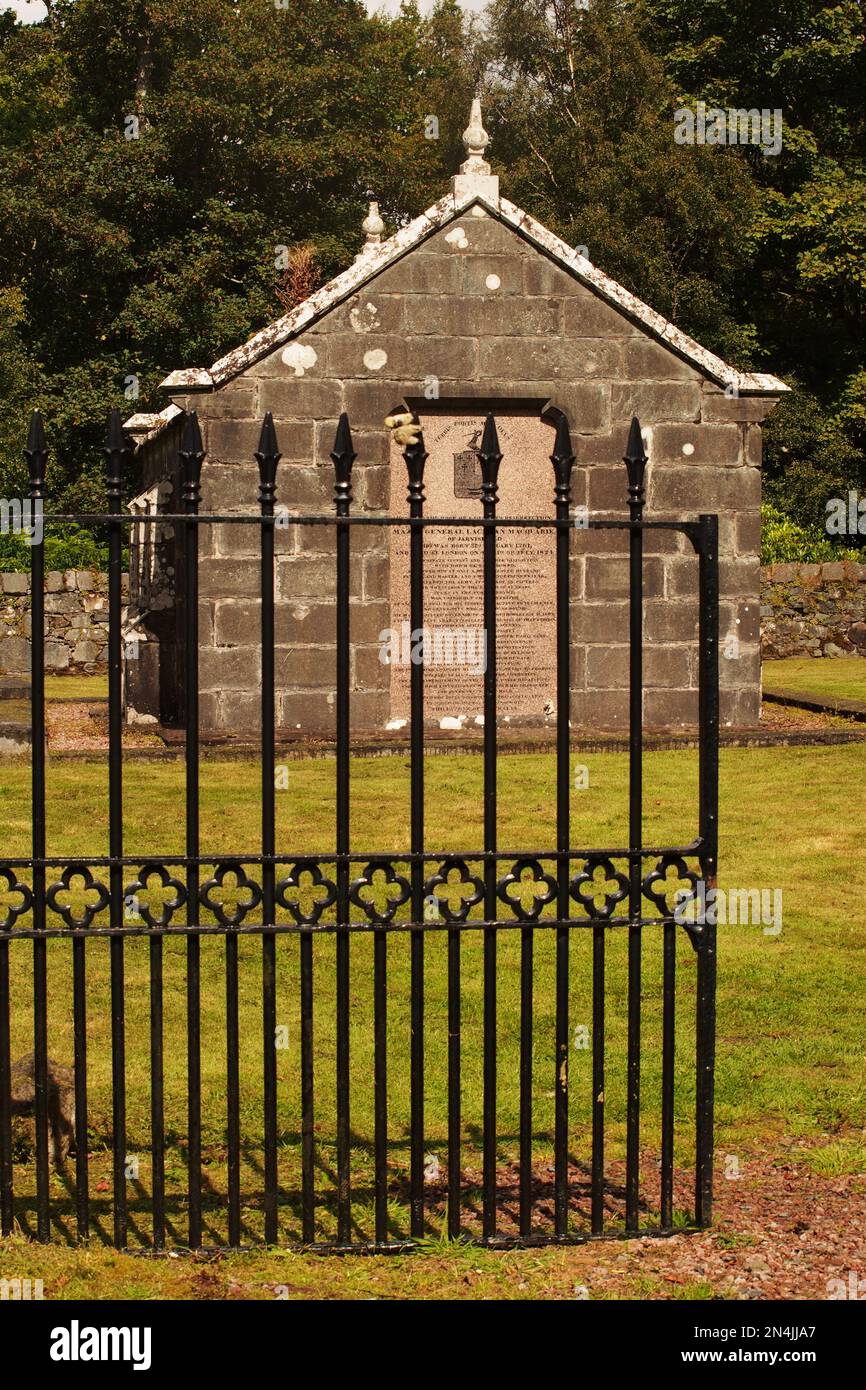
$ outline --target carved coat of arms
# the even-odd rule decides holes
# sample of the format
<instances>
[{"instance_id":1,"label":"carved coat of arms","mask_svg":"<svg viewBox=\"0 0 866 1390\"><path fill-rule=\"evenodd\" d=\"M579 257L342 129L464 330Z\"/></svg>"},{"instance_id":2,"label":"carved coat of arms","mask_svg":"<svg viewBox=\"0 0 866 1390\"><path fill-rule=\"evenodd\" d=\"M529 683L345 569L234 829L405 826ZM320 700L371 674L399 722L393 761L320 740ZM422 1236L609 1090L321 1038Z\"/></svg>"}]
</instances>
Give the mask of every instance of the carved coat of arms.
<instances>
[{"instance_id":1,"label":"carved coat of arms","mask_svg":"<svg viewBox=\"0 0 866 1390\"><path fill-rule=\"evenodd\" d=\"M482 478L479 451L480 430L476 430L465 449L454 453L454 498L473 498L481 496Z\"/></svg>"}]
</instances>

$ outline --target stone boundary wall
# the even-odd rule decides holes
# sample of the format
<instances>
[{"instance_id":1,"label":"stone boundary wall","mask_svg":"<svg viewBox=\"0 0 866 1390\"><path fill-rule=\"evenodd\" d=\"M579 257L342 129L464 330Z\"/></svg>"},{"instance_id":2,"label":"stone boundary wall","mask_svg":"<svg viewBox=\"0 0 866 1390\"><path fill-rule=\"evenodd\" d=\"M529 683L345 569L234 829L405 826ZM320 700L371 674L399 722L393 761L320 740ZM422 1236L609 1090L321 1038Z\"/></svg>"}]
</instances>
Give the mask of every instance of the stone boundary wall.
<instances>
[{"instance_id":1,"label":"stone boundary wall","mask_svg":"<svg viewBox=\"0 0 866 1390\"><path fill-rule=\"evenodd\" d=\"M761 569L761 642L763 659L771 659L796 656L835 657L858 655L866 657L866 565L846 561L820 564L777 563Z\"/></svg>"},{"instance_id":2,"label":"stone boundary wall","mask_svg":"<svg viewBox=\"0 0 866 1390\"><path fill-rule=\"evenodd\" d=\"M101 674L107 672L108 608L108 579L106 574L85 570L49 571L45 577L45 671L55 674ZM29 673L31 659L30 574L14 572L0 574L0 674L15 675ZM125 594L128 577L124 574L123 585Z\"/></svg>"}]
</instances>

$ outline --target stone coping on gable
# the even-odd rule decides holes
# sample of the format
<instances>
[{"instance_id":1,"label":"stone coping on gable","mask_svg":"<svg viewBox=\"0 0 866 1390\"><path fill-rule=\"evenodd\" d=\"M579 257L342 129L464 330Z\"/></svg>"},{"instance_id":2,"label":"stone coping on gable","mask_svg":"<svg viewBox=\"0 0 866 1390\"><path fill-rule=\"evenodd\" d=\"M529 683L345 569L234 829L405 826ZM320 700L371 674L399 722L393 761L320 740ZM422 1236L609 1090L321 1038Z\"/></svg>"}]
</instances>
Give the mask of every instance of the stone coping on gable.
<instances>
[{"instance_id":1,"label":"stone coping on gable","mask_svg":"<svg viewBox=\"0 0 866 1390\"><path fill-rule=\"evenodd\" d=\"M192 368L173 371L161 382L161 389L174 393L210 392L246 370L304 330L451 221L478 205L502 222L657 340L720 386L741 395L777 396L791 389L772 374L742 372L724 362L593 265L587 258L506 198L496 197L482 188L469 186L462 193L449 193L385 241L368 248L358 260L299 305L207 368ZM165 426L161 415L133 417L139 429L146 428L148 438Z\"/></svg>"},{"instance_id":2,"label":"stone coping on gable","mask_svg":"<svg viewBox=\"0 0 866 1390\"><path fill-rule=\"evenodd\" d=\"M866 564L846 560L842 561L815 563L779 562L761 567L762 581L770 583L807 583L815 586L828 582L866 583Z\"/></svg>"}]
</instances>

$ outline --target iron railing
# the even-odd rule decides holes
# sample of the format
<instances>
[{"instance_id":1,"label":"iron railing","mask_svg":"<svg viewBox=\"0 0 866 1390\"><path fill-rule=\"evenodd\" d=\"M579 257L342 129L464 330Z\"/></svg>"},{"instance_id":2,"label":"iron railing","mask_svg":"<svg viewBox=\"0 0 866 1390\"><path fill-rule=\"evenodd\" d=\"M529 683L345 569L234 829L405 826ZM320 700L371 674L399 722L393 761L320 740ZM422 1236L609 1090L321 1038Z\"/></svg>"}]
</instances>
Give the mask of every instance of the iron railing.
<instances>
[{"instance_id":1,"label":"iron railing","mask_svg":"<svg viewBox=\"0 0 866 1390\"><path fill-rule=\"evenodd\" d=\"M278 446L272 416L266 415L257 452L259 513L223 515L200 512L203 444L195 412L187 415L180 448L182 511L146 517L121 513L121 488L132 462L130 444L114 411L106 441L108 512L74 519L107 527L109 539L108 854L78 859L50 857L46 845L44 544L32 545L32 854L0 858L5 915L0 923L0 1223L4 1235L27 1220L28 1200L14 1196L10 1006L26 941L31 941L35 1103L35 1236L47 1241L53 1228L49 1147L52 1083L48 1041L49 942L71 946L75 1124L74 1206L78 1238L93 1231L88 1128L88 950L109 937L113 1242L128 1244L126 950L135 938L148 938L151 1222L142 1244L203 1246L202 1053L202 942L213 935L224 941L225 1038L225 1237L214 1243L236 1248L250 1234L244 1204L239 992L239 944L253 937L261 940L261 1224L256 1238L324 1249L403 1249L431 1230L431 1179L425 1171L425 961L432 932L447 934L447 1175L440 1203L449 1237L471 1235L490 1245L559 1242L643 1229L640 1182L642 946L648 927L662 932L661 1150L657 1231L674 1229L676 891L714 883L717 863L718 741L718 521L709 514L690 520L645 519L645 455L638 421L633 421L627 449L629 519L587 518L588 530L614 530L628 537L630 588L629 834L627 847L575 848L570 819L571 698L570 582L572 448L564 416L558 420L553 454L555 515L549 519L501 518L497 513L497 480L501 458L495 421L488 416L479 450L483 485L479 517L443 518L424 515L425 446L420 430L404 452L408 475L408 518L351 514L353 447L348 418L341 416L332 455L335 472L334 513L292 517L293 525L336 528L336 787L334 852L295 855L277 842L274 775L276 753L274 538ZM410 530L410 623L417 632L424 622L424 531L440 525L481 527L486 661L483 692L483 844L455 853L428 849L425 832L424 665L411 664L409 845L397 855L358 851L350 835L350 559L352 529L370 524ZM261 842L255 851L208 858L201 845L198 668L198 538L200 526L218 522L259 526L261 563ZM130 855L124 849L121 587L123 527L168 522L182 532L185 693L185 853ZM497 837L496 533L507 526L546 529L556 536L556 847L501 849ZM643 551L647 532L670 529L688 538L699 560L699 799L697 836L683 845L643 844ZM606 949L612 930L627 933L627 1090L624 1212L612 1222L605 1153ZM591 931L591 1153L586 1220L576 1220L569 1112L570 949L576 929ZM694 1222L704 1226L712 1219L715 926L699 919L686 926L697 960ZM185 941L186 1232L167 1214L164 947ZM353 1208L352 942L358 933L372 935L372 1230ZM504 1220L498 1111L499 944L504 931L519 931L519 1123L515 1209ZM535 954L539 931L554 933L553 1198L550 1217L540 1215L533 1155L533 1054L537 1044ZM330 1225L321 1203L321 1154L329 1139L315 1129L314 940L335 937L335 1174ZM480 1230L473 1229L463 1109L464 942L480 933L483 1006ZM396 934L409 933L408 1184L389 1153L389 952ZM282 1133L276 1047L281 937L298 941L300 1133ZM26 450L32 502L43 506L47 451L40 417L35 414ZM298 1159L299 1182L279 1177L287 1150ZM238 900L230 907L221 891L231 879ZM136 921L123 908L131 896L140 902ZM408 1211L407 1229L400 1229L400 1201Z\"/></svg>"}]
</instances>

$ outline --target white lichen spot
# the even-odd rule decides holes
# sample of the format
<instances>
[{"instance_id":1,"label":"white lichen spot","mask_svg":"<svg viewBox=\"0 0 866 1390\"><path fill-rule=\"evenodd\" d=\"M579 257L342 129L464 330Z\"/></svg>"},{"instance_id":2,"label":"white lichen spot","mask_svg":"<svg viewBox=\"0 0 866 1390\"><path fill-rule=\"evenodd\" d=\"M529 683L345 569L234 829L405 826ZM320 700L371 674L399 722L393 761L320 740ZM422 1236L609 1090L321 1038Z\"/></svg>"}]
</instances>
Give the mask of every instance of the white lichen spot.
<instances>
[{"instance_id":1,"label":"white lichen spot","mask_svg":"<svg viewBox=\"0 0 866 1390\"><path fill-rule=\"evenodd\" d=\"M445 716L439 722L440 729L447 730L458 731L462 729L466 719L465 715L459 716Z\"/></svg>"},{"instance_id":2,"label":"white lichen spot","mask_svg":"<svg viewBox=\"0 0 866 1390\"><path fill-rule=\"evenodd\" d=\"M476 726L483 727L485 722L485 719L483 714L475 716L474 722Z\"/></svg>"},{"instance_id":3,"label":"white lichen spot","mask_svg":"<svg viewBox=\"0 0 866 1390\"><path fill-rule=\"evenodd\" d=\"M471 210L471 215L477 218L485 218L487 214L486 210L479 204L475 204Z\"/></svg>"},{"instance_id":4,"label":"white lichen spot","mask_svg":"<svg viewBox=\"0 0 866 1390\"><path fill-rule=\"evenodd\" d=\"M687 443L682 446L682 453L684 456L691 457L695 452L695 446L691 443Z\"/></svg>"},{"instance_id":5,"label":"white lichen spot","mask_svg":"<svg viewBox=\"0 0 866 1390\"><path fill-rule=\"evenodd\" d=\"M303 621L309 614L310 610L309 606L304 604L299 604L292 609L292 616L299 621Z\"/></svg>"},{"instance_id":6,"label":"white lichen spot","mask_svg":"<svg viewBox=\"0 0 866 1390\"><path fill-rule=\"evenodd\" d=\"M398 731L407 725L408 721L404 718L393 718L388 720L385 726L386 731Z\"/></svg>"},{"instance_id":7,"label":"white lichen spot","mask_svg":"<svg viewBox=\"0 0 866 1390\"><path fill-rule=\"evenodd\" d=\"M459 227L446 234L445 241L458 249L462 250L468 247L469 243L464 229Z\"/></svg>"},{"instance_id":8,"label":"white lichen spot","mask_svg":"<svg viewBox=\"0 0 866 1390\"><path fill-rule=\"evenodd\" d=\"M373 303L367 302L366 304L353 306L349 314L351 326L356 333L368 333L381 326L377 308Z\"/></svg>"},{"instance_id":9,"label":"white lichen spot","mask_svg":"<svg viewBox=\"0 0 866 1390\"><path fill-rule=\"evenodd\" d=\"M388 360L387 353L381 349L374 349L365 353L363 359L364 365L368 370L375 371L381 370L386 364Z\"/></svg>"},{"instance_id":10,"label":"white lichen spot","mask_svg":"<svg viewBox=\"0 0 866 1390\"><path fill-rule=\"evenodd\" d=\"M282 353L282 362L293 369L296 377L301 377L317 363L317 355L314 349L299 342L292 342Z\"/></svg>"},{"instance_id":11,"label":"white lichen spot","mask_svg":"<svg viewBox=\"0 0 866 1390\"><path fill-rule=\"evenodd\" d=\"M499 276L495 274L489 274L486 278L485 283L487 290L498 290L501 286L501 280Z\"/></svg>"}]
</instances>

